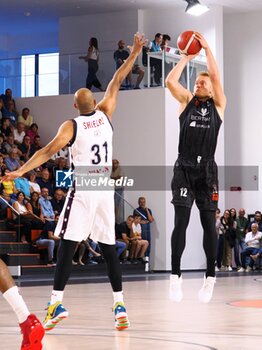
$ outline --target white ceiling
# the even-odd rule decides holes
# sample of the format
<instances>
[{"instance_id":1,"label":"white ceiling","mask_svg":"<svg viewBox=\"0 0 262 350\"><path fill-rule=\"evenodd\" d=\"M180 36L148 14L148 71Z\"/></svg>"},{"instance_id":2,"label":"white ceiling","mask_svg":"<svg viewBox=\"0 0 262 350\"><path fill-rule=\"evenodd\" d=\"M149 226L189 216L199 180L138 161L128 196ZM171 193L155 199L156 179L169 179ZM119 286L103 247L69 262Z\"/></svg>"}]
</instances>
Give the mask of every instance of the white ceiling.
<instances>
[{"instance_id":1,"label":"white ceiling","mask_svg":"<svg viewBox=\"0 0 262 350\"><path fill-rule=\"evenodd\" d=\"M160 8L165 8L186 7L186 3L185 0L7 0L0 0L1 18L19 18L26 16L30 18L43 17L51 19L68 16L75 16L87 14L128 10L137 9ZM200 0L201 3L208 6L217 5L223 6L226 13L231 13L257 11L262 10L262 0Z\"/></svg>"}]
</instances>

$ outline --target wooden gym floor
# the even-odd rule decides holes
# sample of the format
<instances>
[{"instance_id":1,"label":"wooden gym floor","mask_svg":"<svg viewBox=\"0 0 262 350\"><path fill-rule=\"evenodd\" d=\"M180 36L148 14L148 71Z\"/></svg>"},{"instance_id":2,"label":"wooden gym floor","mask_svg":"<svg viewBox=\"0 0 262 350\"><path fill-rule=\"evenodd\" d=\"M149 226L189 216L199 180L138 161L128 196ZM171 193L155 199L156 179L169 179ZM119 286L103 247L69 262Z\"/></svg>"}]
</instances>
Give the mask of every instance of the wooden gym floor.
<instances>
[{"instance_id":1,"label":"wooden gym floor","mask_svg":"<svg viewBox=\"0 0 262 350\"><path fill-rule=\"evenodd\" d=\"M179 305L168 300L169 274L158 274L148 275L138 281L129 281L124 283L125 300L131 324L130 329L122 332L114 331L113 315L111 310L112 300L110 285L106 283L72 284L67 286L63 303L70 313L69 318L61 322L55 329L45 336L43 350L142 350L146 349L155 350L199 350L204 349L235 350L245 350L261 348L262 344L262 274L245 273L225 273L218 275L215 287L213 300L208 304L201 304L197 299L197 294L202 284L203 273L185 273L183 283L184 299ZM15 316L3 298L0 298L0 350L15 350L20 349L21 338ZM51 286L21 287L24 297L31 311L37 314L42 321L45 315L44 308L50 297Z\"/></svg>"}]
</instances>

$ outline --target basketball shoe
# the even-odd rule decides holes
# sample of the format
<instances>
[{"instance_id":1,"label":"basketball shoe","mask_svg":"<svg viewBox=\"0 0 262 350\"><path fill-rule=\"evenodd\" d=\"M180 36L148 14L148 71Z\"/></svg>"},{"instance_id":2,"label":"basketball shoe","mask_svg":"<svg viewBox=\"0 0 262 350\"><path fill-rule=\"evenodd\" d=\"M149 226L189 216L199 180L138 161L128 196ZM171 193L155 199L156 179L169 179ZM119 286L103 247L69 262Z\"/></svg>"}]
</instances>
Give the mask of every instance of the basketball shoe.
<instances>
[{"instance_id":1,"label":"basketball shoe","mask_svg":"<svg viewBox=\"0 0 262 350\"><path fill-rule=\"evenodd\" d=\"M126 311L126 309L123 302L116 302L113 308L113 310L115 317L115 328L120 331L123 330L127 329L130 325Z\"/></svg>"},{"instance_id":2,"label":"basketball shoe","mask_svg":"<svg viewBox=\"0 0 262 350\"><path fill-rule=\"evenodd\" d=\"M211 299L213 294L214 285L216 282L216 277L207 276L209 277L204 276L204 281L203 285L198 294L198 297L200 301L204 303L208 303Z\"/></svg>"},{"instance_id":3,"label":"basketball shoe","mask_svg":"<svg viewBox=\"0 0 262 350\"><path fill-rule=\"evenodd\" d=\"M47 313L47 314L43 323L44 327L45 330L48 331L52 330L59 322L68 317L68 312L62 305L60 301L57 301L56 303L52 305L48 304Z\"/></svg>"},{"instance_id":4,"label":"basketball shoe","mask_svg":"<svg viewBox=\"0 0 262 350\"><path fill-rule=\"evenodd\" d=\"M19 324L23 338L21 346L21 350L40 350L42 349L42 345L41 341L44 336L44 329L42 325L35 315L31 313L23 323Z\"/></svg>"},{"instance_id":5,"label":"basketball shoe","mask_svg":"<svg viewBox=\"0 0 262 350\"><path fill-rule=\"evenodd\" d=\"M173 301L180 302L181 302L182 298L183 298L182 285L182 276L178 277L180 276L172 274L170 276L169 295L169 299Z\"/></svg>"}]
</instances>

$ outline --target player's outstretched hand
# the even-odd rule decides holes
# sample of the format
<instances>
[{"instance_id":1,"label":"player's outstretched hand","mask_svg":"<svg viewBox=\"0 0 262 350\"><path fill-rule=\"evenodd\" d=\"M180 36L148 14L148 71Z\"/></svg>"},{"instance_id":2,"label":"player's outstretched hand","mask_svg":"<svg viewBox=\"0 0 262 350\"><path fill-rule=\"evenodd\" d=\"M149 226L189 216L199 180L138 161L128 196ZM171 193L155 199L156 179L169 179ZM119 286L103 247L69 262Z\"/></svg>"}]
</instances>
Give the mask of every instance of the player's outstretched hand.
<instances>
[{"instance_id":1,"label":"player's outstretched hand","mask_svg":"<svg viewBox=\"0 0 262 350\"><path fill-rule=\"evenodd\" d=\"M22 176L24 174L18 170L16 170L16 171L8 173L2 177L0 182L2 183L4 181L11 181L17 178Z\"/></svg>"},{"instance_id":2,"label":"player's outstretched hand","mask_svg":"<svg viewBox=\"0 0 262 350\"><path fill-rule=\"evenodd\" d=\"M141 35L137 32L134 36L133 46L128 46L128 50L129 49L131 53L135 53L135 54L139 55L142 49L142 47L146 45L147 41L145 38L144 34Z\"/></svg>"}]
</instances>

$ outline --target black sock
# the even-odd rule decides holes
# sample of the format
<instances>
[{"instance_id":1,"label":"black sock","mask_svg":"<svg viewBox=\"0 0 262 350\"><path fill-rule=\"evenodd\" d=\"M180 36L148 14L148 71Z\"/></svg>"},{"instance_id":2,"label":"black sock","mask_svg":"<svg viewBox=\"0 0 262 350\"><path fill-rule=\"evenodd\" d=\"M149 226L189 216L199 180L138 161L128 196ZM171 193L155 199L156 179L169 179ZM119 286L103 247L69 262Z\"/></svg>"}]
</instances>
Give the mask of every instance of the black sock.
<instances>
[{"instance_id":1,"label":"black sock","mask_svg":"<svg viewBox=\"0 0 262 350\"><path fill-rule=\"evenodd\" d=\"M104 257L107 267L107 271L108 275L113 291L116 292L122 291L122 274L119 260L116 254L116 250L115 245L110 245L99 242L99 246Z\"/></svg>"},{"instance_id":2,"label":"black sock","mask_svg":"<svg viewBox=\"0 0 262 350\"><path fill-rule=\"evenodd\" d=\"M206 255L207 263L206 277L210 276L211 277L215 277L215 266L217 251L217 236L215 224L215 212L213 211L200 211L200 217L202 225L204 230L203 243L204 250Z\"/></svg>"},{"instance_id":3,"label":"black sock","mask_svg":"<svg viewBox=\"0 0 262 350\"><path fill-rule=\"evenodd\" d=\"M57 255L57 261L54 280L54 285L53 290L63 291L66 285L71 273L72 267L72 260L74 255L77 242L63 239L61 239L60 244Z\"/></svg>"},{"instance_id":4,"label":"black sock","mask_svg":"<svg viewBox=\"0 0 262 350\"><path fill-rule=\"evenodd\" d=\"M181 275L181 269L180 267L182 254L184 250L185 246L186 236L186 229L188 225L190 216L191 208L184 207L180 206L175 206L175 226L172 234L171 241L171 248L172 254L171 258L172 274L175 274L179 276Z\"/></svg>"}]
</instances>

